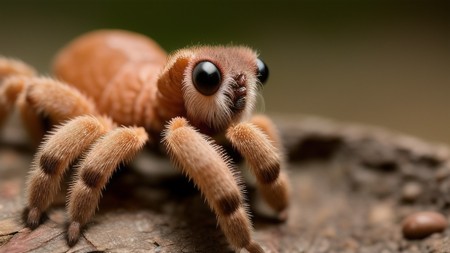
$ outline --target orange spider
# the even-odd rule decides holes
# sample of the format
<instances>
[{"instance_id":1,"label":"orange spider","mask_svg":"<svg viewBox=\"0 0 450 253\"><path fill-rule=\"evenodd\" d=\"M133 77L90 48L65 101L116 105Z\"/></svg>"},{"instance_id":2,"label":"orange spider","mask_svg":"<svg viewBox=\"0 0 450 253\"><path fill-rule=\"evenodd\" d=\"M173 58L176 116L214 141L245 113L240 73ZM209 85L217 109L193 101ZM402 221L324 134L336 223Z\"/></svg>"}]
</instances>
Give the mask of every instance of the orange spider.
<instances>
[{"instance_id":1,"label":"orange spider","mask_svg":"<svg viewBox=\"0 0 450 253\"><path fill-rule=\"evenodd\" d=\"M252 116L258 88L268 78L268 69L253 50L246 47L201 46L181 49L168 56L155 42L144 36L132 32L113 30L100 30L84 35L72 42L57 55L54 65L54 72L58 80L37 76L32 68L19 61L0 57L0 122L5 119L12 107L16 104L28 129L35 139L41 139L45 129L42 122L43 115L54 124L61 124L45 137L35 156L27 183L27 226L34 228L39 225L42 215L49 207L58 191L64 173L76 158L82 158L76 165L75 179L69 190L67 206L70 223L68 230L68 244L73 245L77 242L82 228L94 215L102 190L110 177L119 164L132 158L150 138L154 142L162 141L173 162L196 184L217 216L221 228L230 244L237 249L245 248L250 252L263 252L262 248L251 236L252 226L245 206L242 188L228 156L213 138L223 134L248 162L265 200L281 217L285 217L289 199L289 186L287 176L280 168L282 161L279 138L273 123L265 116Z\"/></svg>"}]
</instances>

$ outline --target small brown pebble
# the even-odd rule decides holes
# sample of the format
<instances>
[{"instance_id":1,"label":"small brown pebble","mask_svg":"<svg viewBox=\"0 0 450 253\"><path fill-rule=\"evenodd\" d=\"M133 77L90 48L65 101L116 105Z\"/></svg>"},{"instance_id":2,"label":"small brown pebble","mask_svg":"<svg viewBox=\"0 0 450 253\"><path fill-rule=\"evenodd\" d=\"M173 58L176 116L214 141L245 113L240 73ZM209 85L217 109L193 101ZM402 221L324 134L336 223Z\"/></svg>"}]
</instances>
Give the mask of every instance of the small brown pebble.
<instances>
[{"instance_id":1,"label":"small brown pebble","mask_svg":"<svg viewBox=\"0 0 450 253\"><path fill-rule=\"evenodd\" d=\"M442 214L435 212L427 211L422 212L418 212L411 214L404 219L403 224L402 231L405 238L410 239L421 239L426 237L434 233L443 231L447 228L448 224L447 220Z\"/></svg>"},{"instance_id":2,"label":"small brown pebble","mask_svg":"<svg viewBox=\"0 0 450 253\"><path fill-rule=\"evenodd\" d=\"M402 193L402 200L406 201L407 202L413 202L417 200L420 196L421 195L423 190L421 184L416 182L408 182L403 186Z\"/></svg>"}]
</instances>

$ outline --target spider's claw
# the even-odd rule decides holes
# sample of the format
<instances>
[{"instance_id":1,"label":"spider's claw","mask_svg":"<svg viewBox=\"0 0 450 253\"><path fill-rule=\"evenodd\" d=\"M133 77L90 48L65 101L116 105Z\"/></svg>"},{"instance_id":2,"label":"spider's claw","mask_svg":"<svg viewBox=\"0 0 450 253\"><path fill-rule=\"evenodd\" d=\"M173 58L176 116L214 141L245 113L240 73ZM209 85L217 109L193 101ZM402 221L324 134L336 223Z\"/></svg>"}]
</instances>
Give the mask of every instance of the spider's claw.
<instances>
[{"instance_id":1,"label":"spider's claw","mask_svg":"<svg viewBox=\"0 0 450 253\"><path fill-rule=\"evenodd\" d=\"M277 217L279 221L284 222L287 220L289 215L288 214L288 210L284 209L286 210L281 211L278 215Z\"/></svg>"},{"instance_id":2,"label":"spider's claw","mask_svg":"<svg viewBox=\"0 0 450 253\"><path fill-rule=\"evenodd\" d=\"M263 253L265 252L260 245L254 242L252 242L246 247L244 248L250 253Z\"/></svg>"},{"instance_id":3,"label":"spider's claw","mask_svg":"<svg viewBox=\"0 0 450 253\"><path fill-rule=\"evenodd\" d=\"M27 216L26 224L28 228L34 229L38 227L40 223L42 215L41 211L36 207L34 207L30 209Z\"/></svg>"},{"instance_id":4,"label":"spider's claw","mask_svg":"<svg viewBox=\"0 0 450 253\"><path fill-rule=\"evenodd\" d=\"M80 236L80 230L81 226L79 222L75 222L74 220L69 226L67 233L67 241L69 246L71 247L75 245L78 241Z\"/></svg>"}]
</instances>

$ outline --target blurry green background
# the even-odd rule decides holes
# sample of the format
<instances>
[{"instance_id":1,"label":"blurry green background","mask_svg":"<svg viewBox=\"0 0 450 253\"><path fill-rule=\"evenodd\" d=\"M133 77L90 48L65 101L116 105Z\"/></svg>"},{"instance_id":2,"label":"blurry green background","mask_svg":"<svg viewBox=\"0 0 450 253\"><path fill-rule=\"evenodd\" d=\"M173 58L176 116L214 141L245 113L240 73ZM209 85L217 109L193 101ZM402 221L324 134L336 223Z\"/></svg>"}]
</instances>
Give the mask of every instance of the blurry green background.
<instances>
[{"instance_id":1,"label":"blurry green background","mask_svg":"<svg viewBox=\"0 0 450 253\"><path fill-rule=\"evenodd\" d=\"M118 28L132 30L151 36L169 51L188 45L201 44L245 44L257 49L271 69L271 77L264 91L267 113L313 114L341 120L382 126L415 135L433 141L450 143L450 2L372 1L231 1L63 1L0 1L0 54L19 58L35 66L44 73L49 73L51 60L56 51L75 36L90 30L102 28Z\"/></svg>"}]
</instances>

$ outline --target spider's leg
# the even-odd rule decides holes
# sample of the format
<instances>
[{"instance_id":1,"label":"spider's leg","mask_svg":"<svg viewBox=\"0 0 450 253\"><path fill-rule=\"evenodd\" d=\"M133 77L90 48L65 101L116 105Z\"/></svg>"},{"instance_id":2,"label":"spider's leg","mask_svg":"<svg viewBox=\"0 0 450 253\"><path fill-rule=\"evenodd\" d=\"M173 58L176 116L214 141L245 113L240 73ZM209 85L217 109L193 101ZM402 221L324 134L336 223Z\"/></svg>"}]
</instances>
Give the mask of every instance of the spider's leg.
<instances>
[{"instance_id":1,"label":"spider's leg","mask_svg":"<svg viewBox=\"0 0 450 253\"><path fill-rule=\"evenodd\" d=\"M12 109L20 93L24 90L27 77L31 77L35 75L36 71L30 66L26 64L21 61L13 59L0 56L0 126L3 123Z\"/></svg>"},{"instance_id":2,"label":"spider's leg","mask_svg":"<svg viewBox=\"0 0 450 253\"><path fill-rule=\"evenodd\" d=\"M280 151L281 146L276 129L271 121L267 117L259 116L252 120L253 123L240 123L229 128L226 135L230 141L247 160L253 173L257 177L258 186L264 198L271 207L280 214L280 219L285 219L287 214L286 210L288 206L290 192L288 178L284 171L280 169L283 162L283 158Z\"/></svg>"},{"instance_id":3,"label":"spider's leg","mask_svg":"<svg viewBox=\"0 0 450 253\"><path fill-rule=\"evenodd\" d=\"M49 117L53 123L59 123L78 116L85 115L98 115L95 105L91 100L74 87L68 85L64 83L51 78L43 77L37 77L28 79L28 86L27 86L25 98L28 104L34 108L37 112Z\"/></svg>"},{"instance_id":4,"label":"spider's leg","mask_svg":"<svg viewBox=\"0 0 450 253\"><path fill-rule=\"evenodd\" d=\"M37 73L36 72L32 67L25 63L19 60L5 57L4 56L0 56L0 81L5 78L7 77L14 76L33 76Z\"/></svg>"},{"instance_id":5,"label":"spider's leg","mask_svg":"<svg viewBox=\"0 0 450 253\"><path fill-rule=\"evenodd\" d=\"M283 148L279 134L277 129L275 125L272 120L268 117L262 114L258 114L253 116L250 120L251 124L252 123L265 133L275 147L281 151L281 153L284 153ZM280 158L284 159L284 156Z\"/></svg>"},{"instance_id":6,"label":"spider's leg","mask_svg":"<svg viewBox=\"0 0 450 253\"><path fill-rule=\"evenodd\" d=\"M0 127L4 123L19 97L22 93L26 86L27 77L19 76L11 76L3 79L0 83Z\"/></svg>"},{"instance_id":7,"label":"spider's leg","mask_svg":"<svg viewBox=\"0 0 450 253\"><path fill-rule=\"evenodd\" d=\"M73 119L57 128L44 139L46 139L41 145L38 152L35 156L27 183L28 213L26 222L29 227L34 228L39 225L42 213L46 211L57 193L64 173L72 162L97 139L104 134L110 129L112 124L110 120L105 118L97 118L90 116L83 116Z\"/></svg>"},{"instance_id":8,"label":"spider's leg","mask_svg":"<svg viewBox=\"0 0 450 253\"><path fill-rule=\"evenodd\" d=\"M262 248L252 240L251 235L252 227L244 204L242 193L234 174L233 174L230 162L221 149L195 130L184 118L175 118L169 124L164 133L164 143L173 160L184 173L193 180L205 197L210 206L217 216L218 221L224 233L230 244L239 249L246 248L250 253L263 252Z\"/></svg>"},{"instance_id":9,"label":"spider's leg","mask_svg":"<svg viewBox=\"0 0 450 253\"><path fill-rule=\"evenodd\" d=\"M68 241L69 245L73 245L78 241L81 229L93 216L98 205L102 190L105 186L109 179L120 163L130 160L143 146L147 142L148 136L144 129L140 127L120 127L109 132L95 142L78 165L76 178L69 190L68 203L68 212L70 220L70 224L68 230Z\"/></svg>"},{"instance_id":10,"label":"spider's leg","mask_svg":"<svg viewBox=\"0 0 450 253\"><path fill-rule=\"evenodd\" d=\"M16 106L18 107L22 121L24 124L24 126L36 147L40 144L43 139L46 129L42 117L38 113L35 108L32 107L29 102L26 98L26 92L22 92L19 96L16 102Z\"/></svg>"},{"instance_id":11,"label":"spider's leg","mask_svg":"<svg viewBox=\"0 0 450 253\"><path fill-rule=\"evenodd\" d=\"M0 88L0 123L5 120L7 116L16 103L21 113L22 119L28 131L35 142L40 143L45 130L43 125L42 116L46 116L53 124L57 124L78 116L85 115L98 115L93 102L74 88L63 83L50 78L40 77L29 77L16 75L4 79Z\"/></svg>"},{"instance_id":12,"label":"spider's leg","mask_svg":"<svg viewBox=\"0 0 450 253\"><path fill-rule=\"evenodd\" d=\"M17 75L13 75L4 79L0 86L0 127L4 123L10 113L13 109L16 104L18 108L23 121L28 132L37 146L40 142L44 134L44 127L41 119L38 115L35 109L30 106L26 98L26 92L29 82L34 77L29 77Z\"/></svg>"},{"instance_id":13,"label":"spider's leg","mask_svg":"<svg viewBox=\"0 0 450 253\"><path fill-rule=\"evenodd\" d=\"M43 77L32 77L27 80L27 85L25 90L18 99L17 104L21 113L22 120L35 143L39 144L46 130L43 123L43 117L47 117L51 124L58 124L81 115L98 115L93 102L75 88L54 79Z\"/></svg>"}]
</instances>

